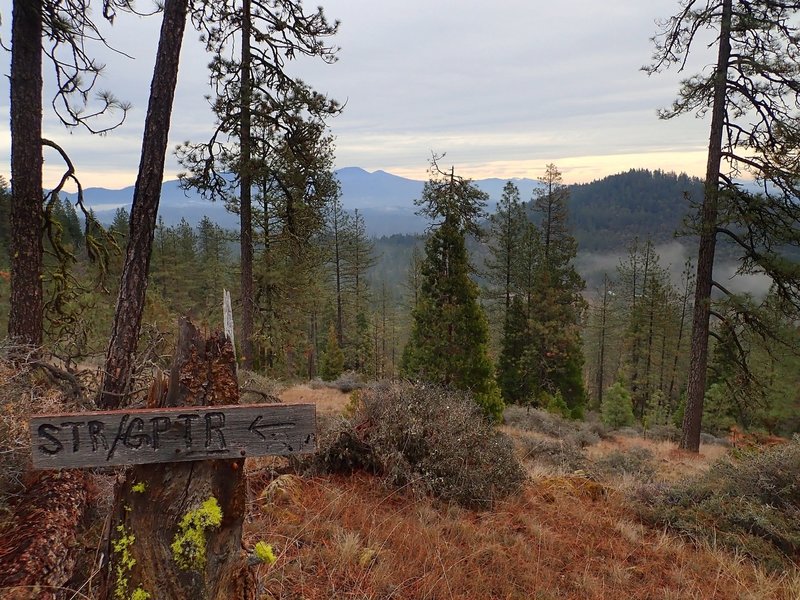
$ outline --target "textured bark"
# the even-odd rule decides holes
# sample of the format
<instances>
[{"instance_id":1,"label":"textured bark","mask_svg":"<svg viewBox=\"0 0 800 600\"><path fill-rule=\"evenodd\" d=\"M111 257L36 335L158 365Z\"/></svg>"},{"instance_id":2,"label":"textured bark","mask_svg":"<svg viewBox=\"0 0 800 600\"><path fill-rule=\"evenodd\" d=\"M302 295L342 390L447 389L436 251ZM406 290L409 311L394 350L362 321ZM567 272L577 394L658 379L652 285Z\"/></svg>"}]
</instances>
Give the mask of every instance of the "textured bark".
<instances>
[{"instance_id":1,"label":"textured bark","mask_svg":"<svg viewBox=\"0 0 800 600\"><path fill-rule=\"evenodd\" d=\"M10 113L11 117L11 174L12 200L10 220L11 226L11 290L8 335L18 343L38 346L42 344L43 326L43 296L42 281L43 255L42 236L43 214L42 165L42 53L41 49L42 27L41 3L28 0L14 0L12 20L11 81Z\"/></svg>"},{"instance_id":2,"label":"textured bark","mask_svg":"<svg viewBox=\"0 0 800 600\"><path fill-rule=\"evenodd\" d=\"M129 387L133 368L133 359L139 335L147 288L149 263L160 197L174 94L177 81L180 53L187 12L188 0L166 0L142 143L142 150L131 211L129 237L117 301L113 326L106 357L103 385L97 405L110 409L119 407Z\"/></svg>"},{"instance_id":3,"label":"textured bark","mask_svg":"<svg viewBox=\"0 0 800 600\"><path fill-rule=\"evenodd\" d=\"M251 39L250 24L250 0L243 0L242 12L241 118L240 127L240 223L241 269L242 329L242 366L246 369L253 369L253 328L254 312L253 289L253 255L251 193L252 185L251 162L251 82L250 71L251 67L250 48Z\"/></svg>"},{"instance_id":4,"label":"textured bark","mask_svg":"<svg viewBox=\"0 0 800 600\"><path fill-rule=\"evenodd\" d=\"M114 598L120 588L126 598L139 588L157 598L176 600L213 600L246 599L254 597L253 581L241 543L242 528L246 509L246 482L243 459L135 466L116 490L110 535L110 563L105 582L103 598ZM232 347L221 333L205 340L191 324L183 319L167 393L151 395L160 406L211 406L238 403L238 391ZM222 513L221 525L204 530L206 557L201 568L182 569L176 561L171 547L184 515L198 508L211 497L216 498ZM119 549L121 539L127 539L126 556ZM144 484L137 492L133 488L134 484Z\"/></svg>"},{"instance_id":5,"label":"textured bark","mask_svg":"<svg viewBox=\"0 0 800 600\"><path fill-rule=\"evenodd\" d=\"M87 478L83 472L76 470L46 471L36 473L23 495L17 499L11 515L0 530L0 597L9 600L53 600L71 578L77 555L74 549L77 543L77 523L81 522L87 506Z\"/></svg>"},{"instance_id":6,"label":"textured bark","mask_svg":"<svg viewBox=\"0 0 800 600\"><path fill-rule=\"evenodd\" d=\"M692 330L686 407L683 422L680 448L699 453L702 415L707 373L710 308L718 213L719 187L723 132L726 107L727 72L731 53L731 32L732 0L724 0L721 21L718 56L715 78L704 200L700 215L700 237Z\"/></svg>"}]
</instances>

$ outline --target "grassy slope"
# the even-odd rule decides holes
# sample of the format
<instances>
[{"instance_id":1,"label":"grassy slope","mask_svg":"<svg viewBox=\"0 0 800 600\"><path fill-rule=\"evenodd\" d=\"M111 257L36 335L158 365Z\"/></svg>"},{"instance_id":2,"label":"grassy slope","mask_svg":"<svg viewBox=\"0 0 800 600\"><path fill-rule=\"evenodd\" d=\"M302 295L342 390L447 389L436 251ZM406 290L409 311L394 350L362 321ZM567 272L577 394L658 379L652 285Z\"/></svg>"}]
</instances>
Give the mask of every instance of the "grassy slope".
<instances>
[{"instance_id":1,"label":"grassy slope","mask_svg":"<svg viewBox=\"0 0 800 600\"><path fill-rule=\"evenodd\" d=\"M274 483L269 459L251 462L251 515L245 535L248 548L263 539L279 551L276 564L259 566L259 581L269 598L496 598L501 599L556 598L800 598L800 580L796 575L770 576L743 559L706 546L697 546L639 523L620 490L631 482L625 477L611 477L600 483L531 464L534 477L521 496L499 503L492 511L475 512L384 489L376 478L365 475L305 479L284 476ZM653 453L657 479L666 480L701 471L724 451L715 446L699 457L678 452L670 444L620 438L605 441L589 448L594 457L634 445L645 447ZM321 409L343 400L327 391L321 401ZM527 433L509 428L510 434L522 437ZM303 389L304 401L312 400L314 395Z\"/></svg>"},{"instance_id":2,"label":"grassy slope","mask_svg":"<svg viewBox=\"0 0 800 600\"><path fill-rule=\"evenodd\" d=\"M492 511L471 511L384 488L378 478L365 475L302 478L284 475L276 479L273 467L285 465L280 458L249 459L250 512L245 531L245 546L250 549L262 540L276 547L277 563L256 567L262 599L339 598L370 599L476 598L518 599L579 598L706 599L711 598L800 599L800 578L796 572L769 575L743 558L703 545L697 545L639 523L624 491L637 483L629 475L608 475L595 480L569 473L567 469L526 460L532 478L521 495L497 504ZM619 436L590 445L584 452L592 461L635 446L651 451L655 480L669 481L705 470L725 450L711 445L701 457L680 453L670 444ZM349 396L329 389L305 386L280 393L286 401L318 401L321 416L341 411ZM76 589L92 572L105 509L98 506L82 539ZM509 426L523 456L536 432ZM108 487L94 491L96 499L110 499L112 480L100 477L97 482ZM91 598L94 590L84 587L82 597ZM7 444L15 436L6 431Z\"/></svg>"}]
</instances>

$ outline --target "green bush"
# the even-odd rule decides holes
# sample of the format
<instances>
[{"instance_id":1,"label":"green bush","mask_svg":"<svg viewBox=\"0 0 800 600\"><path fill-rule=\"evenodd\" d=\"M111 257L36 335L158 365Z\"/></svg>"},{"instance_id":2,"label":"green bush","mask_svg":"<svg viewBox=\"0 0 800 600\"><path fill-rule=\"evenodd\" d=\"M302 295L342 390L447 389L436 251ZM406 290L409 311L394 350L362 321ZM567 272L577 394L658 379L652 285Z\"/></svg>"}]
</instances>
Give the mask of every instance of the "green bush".
<instances>
[{"instance_id":1,"label":"green bush","mask_svg":"<svg viewBox=\"0 0 800 600\"><path fill-rule=\"evenodd\" d=\"M744 553L773 570L782 570L800 555L800 437L795 436L792 442L748 455L737 461L727 459L715 464L704 474L673 486L656 485L643 488L639 493L639 508L644 519L660 526L668 526L680 533L699 539L715 541L733 550Z\"/></svg>"},{"instance_id":2,"label":"green bush","mask_svg":"<svg viewBox=\"0 0 800 600\"><path fill-rule=\"evenodd\" d=\"M601 419L603 423L609 427L616 429L621 427L633 425L635 420L630 392L619 381L606 390L601 407Z\"/></svg>"},{"instance_id":3,"label":"green bush","mask_svg":"<svg viewBox=\"0 0 800 600\"><path fill-rule=\"evenodd\" d=\"M703 430L714 435L727 434L732 426L736 424L736 420L731 413L733 409L731 395L724 385L719 383L715 383L708 388L704 396L702 424Z\"/></svg>"},{"instance_id":4,"label":"green bush","mask_svg":"<svg viewBox=\"0 0 800 600\"><path fill-rule=\"evenodd\" d=\"M571 411L564 400L560 390L557 390L555 394L543 393L542 398L542 404L547 412L566 418L570 418L572 415Z\"/></svg>"},{"instance_id":5,"label":"green bush","mask_svg":"<svg viewBox=\"0 0 800 600\"><path fill-rule=\"evenodd\" d=\"M469 507L485 507L497 499L517 491L526 477L508 437L495 429L469 394L428 385L399 384L378 386L360 391L360 399L352 417L343 420L321 437L318 451L312 460L312 470L323 473L344 472L361 469L380 475L392 486L416 490Z\"/></svg>"}]
</instances>

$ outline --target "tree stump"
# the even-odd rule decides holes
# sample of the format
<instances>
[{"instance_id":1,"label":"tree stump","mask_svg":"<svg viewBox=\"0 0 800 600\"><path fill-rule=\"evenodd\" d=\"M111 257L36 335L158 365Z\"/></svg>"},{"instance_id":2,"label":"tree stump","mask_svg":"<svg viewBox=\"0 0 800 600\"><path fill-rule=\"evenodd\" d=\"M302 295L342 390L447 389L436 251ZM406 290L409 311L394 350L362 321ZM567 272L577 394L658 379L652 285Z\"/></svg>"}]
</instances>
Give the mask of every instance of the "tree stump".
<instances>
[{"instance_id":1,"label":"tree stump","mask_svg":"<svg viewBox=\"0 0 800 600\"><path fill-rule=\"evenodd\" d=\"M221 600L253 598L255 594L253 581L241 543L243 522L246 510L246 483L243 459L222 459L134 466L116 489L108 546L109 563L102 597L115 600L139 600L167 598L174 600ZM188 320L182 318L177 347L166 394L158 390L149 397L154 407L238 405L239 395L232 345L222 336L214 334L206 341Z\"/></svg>"}]
</instances>

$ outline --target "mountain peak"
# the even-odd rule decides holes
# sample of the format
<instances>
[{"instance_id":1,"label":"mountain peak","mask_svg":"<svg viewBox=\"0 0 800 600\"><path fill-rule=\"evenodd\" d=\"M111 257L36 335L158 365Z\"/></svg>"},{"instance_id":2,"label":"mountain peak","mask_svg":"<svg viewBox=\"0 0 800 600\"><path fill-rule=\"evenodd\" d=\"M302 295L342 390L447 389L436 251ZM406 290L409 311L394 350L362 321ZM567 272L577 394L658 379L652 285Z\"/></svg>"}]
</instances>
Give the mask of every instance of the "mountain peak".
<instances>
[{"instance_id":1,"label":"mountain peak","mask_svg":"<svg viewBox=\"0 0 800 600\"><path fill-rule=\"evenodd\" d=\"M354 166L350 166L348 167L344 167L336 170L335 173L338 175L350 175L354 176L361 175L369 175L369 172L360 167Z\"/></svg>"}]
</instances>

